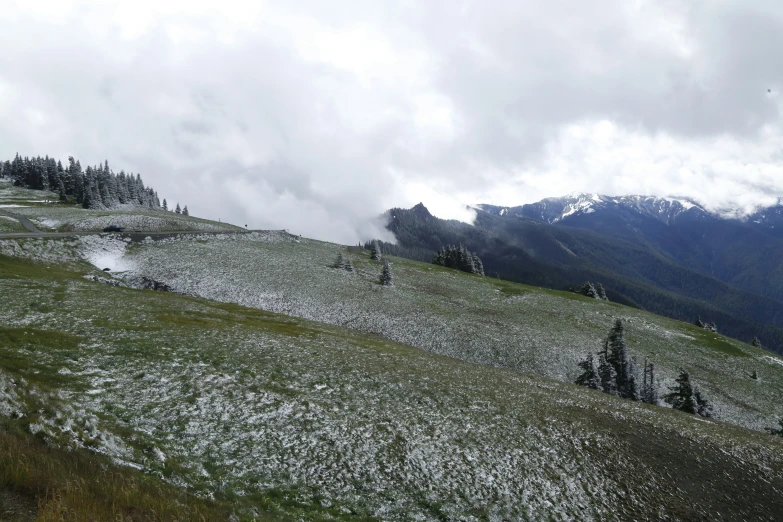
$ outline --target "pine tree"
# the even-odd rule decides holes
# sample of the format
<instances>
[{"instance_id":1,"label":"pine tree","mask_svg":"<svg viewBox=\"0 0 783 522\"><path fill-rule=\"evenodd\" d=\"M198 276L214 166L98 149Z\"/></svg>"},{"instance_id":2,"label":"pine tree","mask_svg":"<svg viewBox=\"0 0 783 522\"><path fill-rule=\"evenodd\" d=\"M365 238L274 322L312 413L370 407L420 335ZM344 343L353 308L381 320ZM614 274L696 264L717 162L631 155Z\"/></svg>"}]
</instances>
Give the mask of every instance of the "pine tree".
<instances>
[{"instance_id":1,"label":"pine tree","mask_svg":"<svg viewBox=\"0 0 783 522\"><path fill-rule=\"evenodd\" d=\"M432 263L437 265L444 266L445 266L446 255L444 247L441 247L433 258Z\"/></svg>"},{"instance_id":2,"label":"pine tree","mask_svg":"<svg viewBox=\"0 0 783 522\"><path fill-rule=\"evenodd\" d=\"M755 347L761 347L762 345L761 341L760 340L757 336L754 336L753 341L752 339L751 345Z\"/></svg>"},{"instance_id":3,"label":"pine tree","mask_svg":"<svg viewBox=\"0 0 783 522\"><path fill-rule=\"evenodd\" d=\"M616 375L616 384L618 395L623 398L638 399L638 393L634 371L634 366L629 357L627 345L624 336L624 328L621 320L617 319L614 326L611 331L607 340L608 348L606 357L608 362L614 368Z\"/></svg>"},{"instance_id":4,"label":"pine tree","mask_svg":"<svg viewBox=\"0 0 783 522\"><path fill-rule=\"evenodd\" d=\"M384 286L393 287L393 277L390 265L387 260L384 264L382 272L380 276L380 283Z\"/></svg>"},{"instance_id":5,"label":"pine tree","mask_svg":"<svg viewBox=\"0 0 783 522\"><path fill-rule=\"evenodd\" d=\"M345 258L342 252L340 252L333 266L334 268L341 269L345 269L345 267L346 263Z\"/></svg>"},{"instance_id":6,"label":"pine tree","mask_svg":"<svg viewBox=\"0 0 783 522\"><path fill-rule=\"evenodd\" d=\"M351 258L346 258L344 266L344 270L350 273L354 273L354 269Z\"/></svg>"},{"instance_id":7,"label":"pine tree","mask_svg":"<svg viewBox=\"0 0 783 522\"><path fill-rule=\"evenodd\" d=\"M166 199L164 198L163 202L162 207L164 211L168 211L168 207Z\"/></svg>"},{"instance_id":8,"label":"pine tree","mask_svg":"<svg viewBox=\"0 0 783 522\"><path fill-rule=\"evenodd\" d=\"M472 253L473 260L473 264L475 269L474 273L483 276L485 276L483 263L476 253Z\"/></svg>"},{"instance_id":9,"label":"pine tree","mask_svg":"<svg viewBox=\"0 0 783 522\"><path fill-rule=\"evenodd\" d=\"M644 402L650 404L658 404L658 395L654 372L654 365L645 359L644 368L644 374L642 387L640 395L641 395L640 399Z\"/></svg>"},{"instance_id":10,"label":"pine tree","mask_svg":"<svg viewBox=\"0 0 783 522\"><path fill-rule=\"evenodd\" d=\"M597 284L596 282L595 288L597 295L598 299L608 301L608 296L607 298L606 292L603 286L599 281Z\"/></svg>"},{"instance_id":11,"label":"pine tree","mask_svg":"<svg viewBox=\"0 0 783 522\"><path fill-rule=\"evenodd\" d=\"M91 208L92 204L92 188L89 183L89 181L83 184L83 189L81 197L82 205L83 208L87 209Z\"/></svg>"},{"instance_id":12,"label":"pine tree","mask_svg":"<svg viewBox=\"0 0 783 522\"><path fill-rule=\"evenodd\" d=\"M60 179L58 184L59 200L62 202L67 202L67 197L64 183L62 179Z\"/></svg>"},{"instance_id":13,"label":"pine tree","mask_svg":"<svg viewBox=\"0 0 783 522\"><path fill-rule=\"evenodd\" d=\"M691 414L707 417L711 417L711 407L698 389L694 389L691 383L689 373L683 370L676 380L676 384L671 387L669 393L662 399L669 404L675 409Z\"/></svg>"},{"instance_id":14,"label":"pine tree","mask_svg":"<svg viewBox=\"0 0 783 522\"><path fill-rule=\"evenodd\" d=\"M600 380L601 390L605 393L612 395L617 395L617 377L615 369L606 359L606 352L599 353L598 374Z\"/></svg>"},{"instance_id":15,"label":"pine tree","mask_svg":"<svg viewBox=\"0 0 783 522\"><path fill-rule=\"evenodd\" d=\"M601 389L601 384L597 370L594 361L593 354L589 353L585 360L579 362L579 367L584 371L576 379L575 384L585 386L594 389Z\"/></svg>"},{"instance_id":16,"label":"pine tree","mask_svg":"<svg viewBox=\"0 0 783 522\"><path fill-rule=\"evenodd\" d=\"M598 299L598 293L595 287L591 282L587 281L581 286L579 293L588 297Z\"/></svg>"},{"instance_id":17,"label":"pine tree","mask_svg":"<svg viewBox=\"0 0 783 522\"><path fill-rule=\"evenodd\" d=\"M370 254L371 259L376 261L380 261L381 259L381 248L379 243L377 240L373 240L372 242Z\"/></svg>"},{"instance_id":18,"label":"pine tree","mask_svg":"<svg viewBox=\"0 0 783 522\"><path fill-rule=\"evenodd\" d=\"M112 208L112 198L109 191L108 186L105 182L101 186L100 190L101 200L104 206L108 208Z\"/></svg>"},{"instance_id":19,"label":"pine tree","mask_svg":"<svg viewBox=\"0 0 783 522\"><path fill-rule=\"evenodd\" d=\"M177 214L181 214L181 209L179 203L176 204L175 213Z\"/></svg>"},{"instance_id":20,"label":"pine tree","mask_svg":"<svg viewBox=\"0 0 783 522\"><path fill-rule=\"evenodd\" d=\"M190 215L189 214L188 208L186 204L182 210L182 214L186 216Z\"/></svg>"},{"instance_id":21,"label":"pine tree","mask_svg":"<svg viewBox=\"0 0 783 522\"><path fill-rule=\"evenodd\" d=\"M695 323L695 325L701 328L704 328L705 325L700 318L700 316L697 316Z\"/></svg>"}]
</instances>

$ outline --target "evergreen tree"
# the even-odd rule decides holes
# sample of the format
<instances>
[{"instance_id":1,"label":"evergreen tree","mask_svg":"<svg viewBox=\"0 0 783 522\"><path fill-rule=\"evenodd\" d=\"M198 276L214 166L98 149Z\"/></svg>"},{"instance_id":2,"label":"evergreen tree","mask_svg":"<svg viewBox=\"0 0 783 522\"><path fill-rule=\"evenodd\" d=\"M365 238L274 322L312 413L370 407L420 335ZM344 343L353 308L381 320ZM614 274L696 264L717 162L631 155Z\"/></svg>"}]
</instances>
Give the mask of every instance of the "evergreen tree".
<instances>
[{"instance_id":1,"label":"evergreen tree","mask_svg":"<svg viewBox=\"0 0 783 522\"><path fill-rule=\"evenodd\" d=\"M182 210L182 214L186 216L190 215L189 214L188 208L186 204Z\"/></svg>"},{"instance_id":2,"label":"evergreen tree","mask_svg":"<svg viewBox=\"0 0 783 522\"><path fill-rule=\"evenodd\" d=\"M112 208L112 198L109 191L108 185L105 183L101 185L100 192L102 204L107 208Z\"/></svg>"},{"instance_id":3,"label":"evergreen tree","mask_svg":"<svg viewBox=\"0 0 783 522\"><path fill-rule=\"evenodd\" d=\"M81 196L82 206L83 208L87 209L91 208L93 204L92 201L92 196L93 190L88 180L87 182L83 184L83 191Z\"/></svg>"},{"instance_id":4,"label":"evergreen tree","mask_svg":"<svg viewBox=\"0 0 783 522\"><path fill-rule=\"evenodd\" d=\"M483 276L485 275L483 263L476 253L473 253L472 256L474 271L473 273Z\"/></svg>"},{"instance_id":5,"label":"evergreen tree","mask_svg":"<svg viewBox=\"0 0 783 522\"><path fill-rule=\"evenodd\" d=\"M175 213L177 214L181 214L181 209L179 203L176 204Z\"/></svg>"},{"instance_id":6,"label":"evergreen tree","mask_svg":"<svg viewBox=\"0 0 783 522\"><path fill-rule=\"evenodd\" d=\"M698 315L695 322L695 325L701 328L704 328L705 326L705 322L704 324Z\"/></svg>"},{"instance_id":7,"label":"evergreen tree","mask_svg":"<svg viewBox=\"0 0 783 522\"><path fill-rule=\"evenodd\" d=\"M644 368L644 374L642 388L640 394L641 401L650 404L658 405L658 394L655 380L654 367L652 363L648 363L647 359L645 359Z\"/></svg>"},{"instance_id":8,"label":"evergreen tree","mask_svg":"<svg viewBox=\"0 0 783 522\"><path fill-rule=\"evenodd\" d=\"M753 347L761 347L762 345L761 341L760 340L757 336L754 336L751 343Z\"/></svg>"},{"instance_id":9,"label":"evergreen tree","mask_svg":"<svg viewBox=\"0 0 783 522\"><path fill-rule=\"evenodd\" d=\"M344 270L350 273L354 273L354 269L351 258L346 258L344 266Z\"/></svg>"},{"instance_id":10,"label":"evergreen tree","mask_svg":"<svg viewBox=\"0 0 783 522\"><path fill-rule=\"evenodd\" d=\"M598 373L600 380L601 390L605 393L612 395L618 395L616 381L617 383L617 375L615 369L607 360L606 355L606 351L599 354Z\"/></svg>"},{"instance_id":11,"label":"evergreen tree","mask_svg":"<svg viewBox=\"0 0 783 522\"><path fill-rule=\"evenodd\" d=\"M579 293L588 297L598 299L599 297L598 292L594 285L590 281L586 281L580 289Z\"/></svg>"},{"instance_id":12,"label":"evergreen tree","mask_svg":"<svg viewBox=\"0 0 783 522\"><path fill-rule=\"evenodd\" d=\"M437 252L435 256L433 257L432 262L434 264L442 266L445 266L446 260L446 256L445 247L441 247Z\"/></svg>"},{"instance_id":13,"label":"evergreen tree","mask_svg":"<svg viewBox=\"0 0 783 522\"><path fill-rule=\"evenodd\" d=\"M381 259L381 248L379 243L377 240L373 240L372 242L370 254L371 259L375 261L380 261Z\"/></svg>"},{"instance_id":14,"label":"evergreen tree","mask_svg":"<svg viewBox=\"0 0 783 522\"><path fill-rule=\"evenodd\" d=\"M597 297L602 300L608 301L608 296L607 298L606 292L603 286L599 281L595 286L596 294L597 292Z\"/></svg>"},{"instance_id":15,"label":"evergreen tree","mask_svg":"<svg viewBox=\"0 0 783 522\"><path fill-rule=\"evenodd\" d=\"M694 389L691 383L689 373L683 370L676 380L676 384L671 387L669 393L662 399L669 404L675 409L691 414L707 417L711 417L711 408L698 389Z\"/></svg>"},{"instance_id":16,"label":"evergreen tree","mask_svg":"<svg viewBox=\"0 0 783 522\"><path fill-rule=\"evenodd\" d=\"M166 199L164 198L163 202L162 207L164 211L168 211L168 207Z\"/></svg>"},{"instance_id":17,"label":"evergreen tree","mask_svg":"<svg viewBox=\"0 0 783 522\"><path fill-rule=\"evenodd\" d=\"M585 386L596 390L601 389L601 384L597 370L594 361L593 354L589 353L584 361L579 362L579 367L584 371L576 379L575 384Z\"/></svg>"},{"instance_id":18,"label":"evergreen tree","mask_svg":"<svg viewBox=\"0 0 783 522\"><path fill-rule=\"evenodd\" d=\"M62 179L60 179L58 185L59 199L62 203L67 201L67 197L64 183Z\"/></svg>"},{"instance_id":19,"label":"evergreen tree","mask_svg":"<svg viewBox=\"0 0 783 522\"><path fill-rule=\"evenodd\" d=\"M442 266L480 275L485 275L483 263L476 253L472 253L462 244L456 246L452 245L441 247L432 259L432 263Z\"/></svg>"},{"instance_id":20,"label":"evergreen tree","mask_svg":"<svg viewBox=\"0 0 783 522\"><path fill-rule=\"evenodd\" d=\"M380 283L384 286L393 287L393 277L390 265L387 260L384 264L382 272L380 276Z\"/></svg>"},{"instance_id":21,"label":"evergreen tree","mask_svg":"<svg viewBox=\"0 0 783 522\"><path fill-rule=\"evenodd\" d=\"M625 398L638 399L638 390L636 385L635 370L634 366L629 357L627 345L624 336L624 328L621 320L617 319L614 326L611 331L607 340L608 345L607 358L608 363L614 368L616 375L616 387L619 396Z\"/></svg>"},{"instance_id":22,"label":"evergreen tree","mask_svg":"<svg viewBox=\"0 0 783 522\"><path fill-rule=\"evenodd\" d=\"M345 267L346 263L345 258L342 252L340 252L333 266L334 268L341 269L345 269Z\"/></svg>"}]
</instances>

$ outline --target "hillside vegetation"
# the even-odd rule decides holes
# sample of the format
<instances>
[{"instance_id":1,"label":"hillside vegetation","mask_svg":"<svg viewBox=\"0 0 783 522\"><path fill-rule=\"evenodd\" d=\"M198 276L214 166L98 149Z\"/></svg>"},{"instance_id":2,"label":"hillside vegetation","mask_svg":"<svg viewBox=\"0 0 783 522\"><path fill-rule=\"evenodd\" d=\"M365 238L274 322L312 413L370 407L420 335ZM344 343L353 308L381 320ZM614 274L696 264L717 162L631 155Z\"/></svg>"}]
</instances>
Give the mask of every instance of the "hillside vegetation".
<instances>
[{"instance_id":1,"label":"hillside vegetation","mask_svg":"<svg viewBox=\"0 0 783 522\"><path fill-rule=\"evenodd\" d=\"M52 192L32 190L22 187L12 185L10 179L0 179L0 211L10 212L30 219L38 229L44 232L92 232L101 231L106 227L112 225L124 228L130 231L138 230L147 232L182 231L222 232L241 231L241 228L227 223L216 222L192 216L129 204L120 205L112 210L102 209L84 209L73 201L65 202L58 201L58 195ZM9 232L24 232L24 228L13 218L0 215L0 233Z\"/></svg>"},{"instance_id":2,"label":"hillside vegetation","mask_svg":"<svg viewBox=\"0 0 783 522\"><path fill-rule=\"evenodd\" d=\"M687 324L614 303L477 276L429 264L391 257L395 289L387 290L377 284L383 262L370 261L369 254L353 255L355 274L331 268L340 249L334 245L273 232L204 239L196 237L138 244L116 252L128 270L126 277L131 283L140 276L159 281L179 292L345 326L469 362L505 367L570 382L577 376L577 364L587 352L597 352L616 317L625 322L631 352L640 366L646 357L653 361L665 384L670 384L681 369L687 369L715 404L719 418L759 430L774 425L783 414L783 361L769 352ZM750 378L755 370L760 379Z\"/></svg>"},{"instance_id":3,"label":"hillside vegetation","mask_svg":"<svg viewBox=\"0 0 783 522\"><path fill-rule=\"evenodd\" d=\"M368 253L278 232L181 234L155 240L116 234L0 239L0 450L0 501L0 519L172 519L412 520L777 520L783 511L783 438L763 432L783 418L783 360L765 351L696 327L625 306L503 281L386 255L376 262ZM685 368L715 407L716 419L707 419L656 406L624 400L571 384L586 353L598 350L616 318L623 320L632 357L654 361L664 389ZM31 219L57 206L23 205ZM389 262L393 285L380 285L380 273ZM66 208L78 220L90 211ZM334 268L341 253L343 268Z\"/></svg>"},{"instance_id":4,"label":"hillside vegetation","mask_svg":"<svg viewBox=\"0 0 783 522\"><path fill-rule=\"evenodd\" d=\"M783 479L783 439L653 406L621 400L582 388L507 369L465 363L349 329L174 294L116 287L83 278L89 268L75 263L66 269L0 256L0 292L10 297L0 313L1 410L41 439L88 448L198 493L231 502L244 519L262 514L310 519L424 519L621 520L665 517L688 520L772 519L783 510L783 499L776 487Z\"/></svg>"}]
</instances>

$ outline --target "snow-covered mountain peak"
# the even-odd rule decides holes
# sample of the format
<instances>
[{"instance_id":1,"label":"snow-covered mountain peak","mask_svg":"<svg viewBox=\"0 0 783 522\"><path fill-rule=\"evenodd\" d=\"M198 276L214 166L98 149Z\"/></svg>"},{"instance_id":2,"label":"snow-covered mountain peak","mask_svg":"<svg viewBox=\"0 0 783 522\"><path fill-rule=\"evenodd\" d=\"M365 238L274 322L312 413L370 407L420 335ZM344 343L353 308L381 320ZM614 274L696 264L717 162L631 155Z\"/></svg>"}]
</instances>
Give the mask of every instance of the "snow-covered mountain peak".
<instances>
[{"instance_id":1,"label":"snow-covered mountain peak","mask_svg":"<svg viewBox=\"0 0 783 522\"><path fill-rule=\"evenodd\" d=\"M594 193L573 192L565 196L546 198L536 203L513 207L500 207L489 205L477 205L478 209L501 216L507 216L526 217L552 224L604 210L639 214L669 223L679 215L688 212L708 213L703 207L696 202L687 198L671 196L664 197L641 195L611 196Z\"/></svg>"}]
</instances>

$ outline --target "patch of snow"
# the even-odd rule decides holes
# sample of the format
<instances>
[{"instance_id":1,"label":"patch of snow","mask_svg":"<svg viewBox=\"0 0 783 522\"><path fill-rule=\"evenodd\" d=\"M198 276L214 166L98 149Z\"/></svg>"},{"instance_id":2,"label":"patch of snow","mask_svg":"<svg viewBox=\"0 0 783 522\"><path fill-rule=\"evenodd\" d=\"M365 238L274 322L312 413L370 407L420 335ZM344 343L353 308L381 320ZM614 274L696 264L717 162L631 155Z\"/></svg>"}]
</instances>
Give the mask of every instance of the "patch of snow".
<instances>
[{"instance_id":1,"label":"patch of snow","mask_svg":"<svg viewBox=\"0 0 783 522\"><path fill-rule=\"evenodd\" d=\"M109 268L113 272L130 270L133 266L124 256L127 246L127 242L113 236L81 236L79 240L81 244L79 251L83 258L99 269Z\"/></svg>"},{"instance_id":2,"label":"patch of snow","mask_svg":"<svg viewBox=\"0 0 783 522\"><path fill-rule=\"evenodd\" d=\"M783 359L782 359L775 357L765 355L760 358L770 362L776 364L783 366Z\"/></svg>"}]
</instances>

